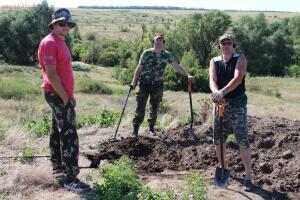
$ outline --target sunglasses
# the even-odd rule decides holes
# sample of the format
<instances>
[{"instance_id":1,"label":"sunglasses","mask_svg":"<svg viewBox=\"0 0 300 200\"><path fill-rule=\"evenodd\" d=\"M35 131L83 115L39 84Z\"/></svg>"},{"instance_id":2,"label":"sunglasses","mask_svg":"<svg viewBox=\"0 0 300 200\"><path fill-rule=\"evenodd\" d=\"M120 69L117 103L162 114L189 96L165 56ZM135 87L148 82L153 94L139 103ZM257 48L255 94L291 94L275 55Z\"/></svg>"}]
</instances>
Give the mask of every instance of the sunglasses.
<instances>
[{"instance_id":1,"label":"sunglasses","mask_svg":"<svg viewBox=\"0 0 300 200\"><path fill-rule=\"evenodd\" d=\"M230 41L226 41L228 42L221 42L220 44L223 46L227 45L231 45L234 44Z\"/></svg>"},{"instance_id":2,"label":"sunglasses","mask_svg":"<svg viewBox=\"0 0 300 200\"><path fill-rule=\"evenodd\" d=\"M66 25L71 28L75 27L74 26L74 24L72 23L66 22L68 21L59 21L58 23L60 27L64 27Z\"/></svg>"}]
</instances>

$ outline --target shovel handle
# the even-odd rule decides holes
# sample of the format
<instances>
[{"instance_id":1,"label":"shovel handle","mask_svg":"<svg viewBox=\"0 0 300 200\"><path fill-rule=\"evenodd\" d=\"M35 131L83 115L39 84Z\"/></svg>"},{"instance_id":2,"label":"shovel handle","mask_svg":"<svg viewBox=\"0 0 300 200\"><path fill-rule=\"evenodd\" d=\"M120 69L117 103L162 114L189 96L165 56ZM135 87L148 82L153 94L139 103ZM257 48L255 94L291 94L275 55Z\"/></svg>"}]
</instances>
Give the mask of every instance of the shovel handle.
<instances>
[{"instance_id":1,"label":"shovel handle","mask_svg":"<svg viewBox=\"0 0 300 200\"><path fill-rule=\"evenodd\" d=\"M215 103L215 106L218 108L218 112L220 117L224 117L224 112L225 104L225 100L226 99L222 98L221 102L217 103Z\"/></svg>"},{"instance_id":2,"label":"shovel handle","mask_svg":"<svg viewBox=\"0 0 300 200\"><path fill-rule=\"evenodd\" d=\"M192 80L188 80L188 92L191 92L192 90Z\"/></svg>"}]
</instances>

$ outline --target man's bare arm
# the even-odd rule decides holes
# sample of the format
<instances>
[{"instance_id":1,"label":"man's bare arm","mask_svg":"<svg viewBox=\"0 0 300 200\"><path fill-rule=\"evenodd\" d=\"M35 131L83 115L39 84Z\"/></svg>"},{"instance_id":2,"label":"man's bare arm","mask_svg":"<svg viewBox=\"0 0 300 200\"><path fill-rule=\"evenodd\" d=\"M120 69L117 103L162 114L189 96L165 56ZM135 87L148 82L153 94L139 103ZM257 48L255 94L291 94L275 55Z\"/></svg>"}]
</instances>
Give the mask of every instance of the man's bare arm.
<instances>
[{"instance_id":1,"label":"man's bare arm","mask_svg":"<svg viewBox=\"0 0 300 200\"><path fill-rule=\"evenodd\" d=\"M69 99L69 97L66 92L62 85L61 80L56 70L56 65L46 65L46 70L47 76L51 84L55 91L60 96L64 103L66 105Z\"/></svg>"},{"instance_id":2,"label":"man's bare arm","mask_svg":"<svg viewBox=\"0 0 300 200\"><path fill-rule=\"evenodd\" d=\"M232 91L241 83L246 72L247 66L247 62L245 57L244 54L241 54L237 62L235 70L233 79L222 89L225 93L226 94Z\"/></svg>"}]
</instances>

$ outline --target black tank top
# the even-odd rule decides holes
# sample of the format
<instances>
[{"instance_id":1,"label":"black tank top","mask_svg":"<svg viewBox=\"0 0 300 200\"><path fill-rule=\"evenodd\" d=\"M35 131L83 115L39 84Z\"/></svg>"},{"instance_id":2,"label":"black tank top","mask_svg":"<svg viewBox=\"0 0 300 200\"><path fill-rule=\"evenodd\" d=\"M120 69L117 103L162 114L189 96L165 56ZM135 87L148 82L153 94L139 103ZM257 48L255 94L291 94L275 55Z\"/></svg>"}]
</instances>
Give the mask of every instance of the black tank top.
<instances>
[{"instance_id":1,"label":"black tank top","mask_svg":"<svg viewBox=\"0 0 300 200\"><path fill-rule=\"evenodd\" d=\"M213 60L215 64L216 68L217 78L217 84L220 90L221 89L224 87L233 79L237 61L240 55L241 54L233 54L233 55L229 61L227 62L224 61L222 57L223 56L214 57ZM234 90L229 93L225 95L225 98L234 98L242 95L245 94L245 76L244 76L242 81Z\"/></svg>"}]
</instances>

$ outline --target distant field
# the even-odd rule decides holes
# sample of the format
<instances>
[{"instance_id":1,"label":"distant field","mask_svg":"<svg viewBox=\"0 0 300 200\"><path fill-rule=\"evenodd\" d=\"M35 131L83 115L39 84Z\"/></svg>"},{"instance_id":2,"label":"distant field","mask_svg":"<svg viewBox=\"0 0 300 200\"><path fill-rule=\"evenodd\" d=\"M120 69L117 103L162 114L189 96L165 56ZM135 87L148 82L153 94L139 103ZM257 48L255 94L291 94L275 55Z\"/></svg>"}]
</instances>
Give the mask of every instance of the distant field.
<instances>
[{"instance_id":1,"label":"distant field","mask_svg":"<svg viewBox=\"0 0 300 200\"><path fill-rule=\"evenodd\" d=\"M131 9L94 9L72 8L70 10L75 20L78 24L80 32L83 37L89 32L94 33L98 39L107 38L116 39L131 40L139 36L142 33L141 24L145 23L149 27L154 26L168 28L172 30L180 20L190 14L197 13L204 13L208 10L153 10ZM292 17L300 14L300 13L286 12L264 12L267 20L272 21L288 17ZM254 16L261 12L256 12L226 11L230 16L231 14L233 20L236 20L242 16L248 15L249 16ZM2 9L0 11L0 16L13 11L10 9Z\"/></svg>"},{"instance_id":2,"label":"distant field","mask_svg":"<svg viewBox=\"0 0 300 200\"><path fill-rule=\"evenodd\" d=\"M95 33L98 39L105 38L122 39L127 40L131 40L139 36L142 33L141 24L145 24L149 27L155 26L173 29L180 20L190 14L197 13L204 13L208 11L200 10L130 10L90 9L81 9L77 8L75 9L70 9L75 19L78 24L80 31L83 37L88 32ZM268 21L273 21L287 17L292 17L300 14L300 13L282 12L264 12L266 17ZM227 13L232 16L233 20L235 20L241 17L246 15L251 16L255 16L260 12L234 12L232 11ZM121 29L128 29L122 32Z\"/></svg>"}]
</instances>

